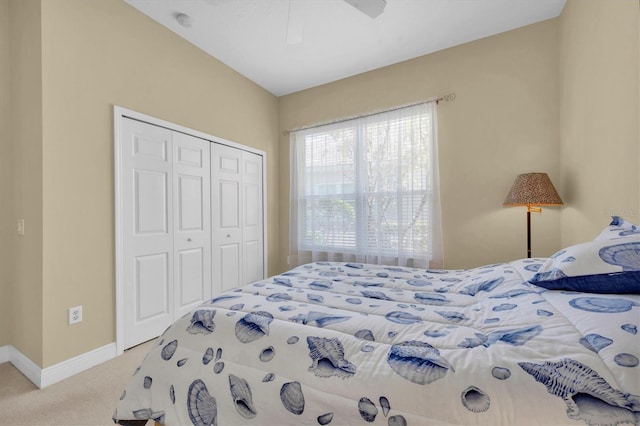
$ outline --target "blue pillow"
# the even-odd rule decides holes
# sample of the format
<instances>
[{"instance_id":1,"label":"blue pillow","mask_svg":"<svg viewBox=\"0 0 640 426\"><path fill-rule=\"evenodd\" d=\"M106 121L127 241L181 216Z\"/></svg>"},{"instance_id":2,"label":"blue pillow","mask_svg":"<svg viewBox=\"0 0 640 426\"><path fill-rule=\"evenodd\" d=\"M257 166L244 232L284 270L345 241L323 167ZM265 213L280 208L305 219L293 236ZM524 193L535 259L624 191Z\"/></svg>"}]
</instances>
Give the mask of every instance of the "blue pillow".
<instances>
[{"instance_id":1,"label":"blue pillow","mask_svg":"<svg viewBox=\"0 0 640 426\"><path fill-rule=\"evenodd\" d=\"M640 233L633 233L627 236L578 244L559 251L547 260L529 282L538 286L554 290L566 290L595 293L624 294L640 293Z\"/></svg>"},{"instance_id":2,"label":"blue pillow","mask_svg":"<svg viewBox=\"0 0 640 426\"><path fill-rule=\"evenodd\" d=\"M593 241L598 241L609 240L609 239L622 237L634 234L640 234L640 229L637 225L633 224L618 216L612 216L612 220L608 227L605 228Z\"/></svg>"}]
</instances>

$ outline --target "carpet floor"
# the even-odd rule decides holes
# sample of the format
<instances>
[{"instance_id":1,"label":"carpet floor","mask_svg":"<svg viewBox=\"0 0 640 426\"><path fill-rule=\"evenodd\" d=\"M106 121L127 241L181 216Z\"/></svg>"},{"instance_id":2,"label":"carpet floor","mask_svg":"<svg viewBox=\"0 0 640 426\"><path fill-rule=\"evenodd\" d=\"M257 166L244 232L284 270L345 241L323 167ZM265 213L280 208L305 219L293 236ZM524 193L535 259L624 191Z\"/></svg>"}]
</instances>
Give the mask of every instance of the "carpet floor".
<instances>
[{"instance_id":1,"label":"carpet floor","mask_svg":"<svg viewBox=\"0 0 640 426\"><path fill-rule=\"evenodd\" d=\"M117 401L133 373L155 342L151 341L128 350L122 355L62 381L42 389L36 387L10 363L0 364L0 425L14 426L21 425L82 425L86 426L99 425L114 425L112 417Z\"/></svg>"}]
</instances>

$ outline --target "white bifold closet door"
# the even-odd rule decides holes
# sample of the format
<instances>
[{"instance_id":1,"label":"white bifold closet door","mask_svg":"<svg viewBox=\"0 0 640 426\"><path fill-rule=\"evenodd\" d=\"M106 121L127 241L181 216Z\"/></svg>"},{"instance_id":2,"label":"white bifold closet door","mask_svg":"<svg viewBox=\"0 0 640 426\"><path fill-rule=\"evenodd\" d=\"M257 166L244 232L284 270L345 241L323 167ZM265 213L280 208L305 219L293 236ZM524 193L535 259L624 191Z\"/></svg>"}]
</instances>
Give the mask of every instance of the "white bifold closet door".
<instances>
[{"instance_id":1,"label":"white bifold closet door","mask_svg":"<svg viewBox=\"0 0 640 426\"><path fill-rule=\"evenodd\" d=\"M213 284L214 292L224 291L244 285L263 278L264 274L263 205L263 163L260 155L220 144L211 144L212 206L212 252Z\"/></svg>"},{"instance_id":2,"label":"white bifold closet door","mask_svg":"<svg viewBox=\"0 0 640 426\"><path fill-rule=\"evenodd\" d=\"M128 348L158 336L175 320L211 296L210 146L210 142L193 136L131 119L122 119L122 206L124 290L124 347Z\"/></svg>"}]
</instances>

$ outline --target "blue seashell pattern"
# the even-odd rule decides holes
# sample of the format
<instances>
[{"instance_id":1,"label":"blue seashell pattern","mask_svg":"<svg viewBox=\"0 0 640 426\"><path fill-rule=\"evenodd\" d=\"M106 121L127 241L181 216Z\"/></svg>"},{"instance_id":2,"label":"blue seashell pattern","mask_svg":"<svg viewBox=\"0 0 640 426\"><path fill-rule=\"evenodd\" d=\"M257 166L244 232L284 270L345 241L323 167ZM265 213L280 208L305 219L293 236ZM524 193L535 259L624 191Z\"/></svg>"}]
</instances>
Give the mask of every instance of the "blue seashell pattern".
<instances>
[{"instance_id":1,"label":"blue seashell pattern","mask_svg":"<svg viewBox=\"0 0 640 426\"><path fill-rule=\"evenodd\" d=\"M428 305L434 305L439 306L448 304L453 302L445 296L441 294L436 293L432 293L416 292L414 295L414 299L419 302Z\"/></svg>"},{"instance_id":2,"label":"blue seashell pattern","mask_svg":"<svg viewBox=\"0 0 640 426\"><path fill-rule=\"evenodd\" d=\"M172 358L176 351L178 346L178 342L177 340L173 340L165 345L162 349L160 354L162 359L166 361L170 360Z\"/></svg>"},{"instance_id":3,"label":"blue seashell pattern","mask_svg":"<svg viewBox=\"0 0 640 426\"><path fill-rule=\"evenodd\" d=\"M631 310L635 306L640 306L640 304L627 299L619 298L586 297L579 297L569 301L569 305L576 309L580 309L585 311L603 313L617 313Z\"/></svg>"},{"instance_id":4,"label":"blue seashell pattern","mask_svg":"<svg viewBox=\"0 0 640 426\"><path fill-rule=\"evenodd\" d=\"M312 360L312 364L309 368L316 376L323 377L329 377L336 376L346 378L353 376L357 370L356 366L345 359L344 349L342 343L336 338L328 338L308 336L307 341L309 352L309 356Z\"/></svg>"},{"instance_id":5,"label":"blue seashell pattern","mask_svg":"<svg viewBox=\"0 0 640 426\"><path fill-rule=\"evenodd\" d=\"M640 270L640 242L632 242L628 243L620 244L604 247L599 250L599 255L602 260L607 263L618 266L621 266L623 271L636 271Z\"/></svg>"},{"instance_id":6,"label":"blue seashell pattern","mask_svg":"<svg viewBox=\"0 0 640 426\"><path fill-rule=\"evenodd\" d=\"M470 319L462 312L446 311L435 311L435 313L436 313L444 318L450 322L458 323L459 322Z\"/></svg>"},{"instance_id":7,"label":"blue seashell pattern","mask_svg":"<svg viewBox=\"0 0 640 426\"><path fill-rule=\"evenodd\" d=\"M613 340L605 337L598 334L594 334L592 333L580 338L579 342L588 349L592 351L597 353L604 348L612 344Z\"/></svg>"},{"instance_id":8,"label":"blue seashell pattern","mask_svg":"<svg viewBox=\"0 0 640 426\"><path fill-rule=\"evenodd\" d=\"M453 371L453 368L448 361L441 356L438 349L425 342L417 341L406 341L399 344L393 345L388 353L387 362L394 372L406 379L414 383L423 385L431 383L444 377L449 370Z\"/></svg>"},{"instance_id":9,"label":"blue seashell pattern","mask_svg":"<svg viewBox=\"0 0 640 426\"><path fill-rule=\"evenodd\" d=\"M503 281L502 277L499 278L467 286L462 290L458 293L474 296L479 292L483 291L486 292L490 292L494 289Z\"/></svg>"},{"instance_id":10,"label":"blue seashell pattern","mask_svg":"<svg viewBox=\"0 0 640 426\"><path fill-rule=\"evenodd\" d=\"M231 397L237 412L245 419L253 419L257 414L257 409L253 403L253 399L251 389L247 381L230 373L228 378Z\"/></svg>"},{"instance_id":11,"label":"blue seashell pattern","mask_svg":"<svg viewBox=\"0 0 640 426\"><path fill-rule=\"evenodd\" d=\"M466 409L475 413L480 413L488 410L490 406L490 399L488 395L483 391L479 388L475 386L470 386L462 392L461 396L461 400L462 404Z\"/></svg>"},{"instance_id":12,"label":"blue seashell pattern","mask_svg":"<svg viewBox=\"0 0 640 426\"><path fill-rule=\"evenodd\" d=\"M243 343L249 343L261 338L269 334L269 325L273 320L273 316L271 313L264 311L256 311L246 315L236 323L235 332L237 339Z\"/></svg>"},{"instance_id":13,"label":"blue seashell pattern","mask_svg":"<svg viewBox=\"0 0 640 426\"><path fill-rule=\"evenodd\" d=\"M358 403L358 408L360 415L364 421L369 422L369 423L374 422L377 415L378 411L374 403L369 399L363 396Z\"/></svg>"},{"instance_id":14,"label":"blue seashell pattern","mask_svg":"<svg viewBox=\"0 0 640 426\"><path fill-rule=\"evenodd\" d=\"M118 399L113 419L120 422L153 420L165 424L215 425L220 424L377 424L400 425L441 424L529 424L534 410L538 424L640 424L640 343L638 336L640 294L600 294L542 289L529 283L546 259L525 259L466 270L434 270L410 267L389 267L358 263L315 262L216 296L180 319L163 333ZM620 268L631 267L622 247L604 250L602 254ZM558 262L575 265L568 252L558 256ZM621 246L612 241L607 247Z\"/></svg>"},{"instance_id":15,"label":"blue seashell pattern","mask_svg":"<svg viewBox=\"0 0 640 426\"><path fill-rule=\"evenodd\" d=\"M288 318L290 321L297 322L307 325L313 325L317 327L325 327L325 326L345 321L347 321L351 317L343 316L338 316L315 311L311 311L305 314L299 314L293 317Z\"/></svg>"},{"instance_id":16,"label":"blue seashell pattern","mask_svg":"<svg viewBox=\"0 0 640 426\"><path fill-rule=\"evenodd\" d=\"M385 318L389 321L400 324L407 324L418 323L422 321L421 317L405 312L397 311L393 311L386 314Z\"/></svg>"},{"instance_id":17,"label":"blue seashell pattern","mask_svg":"<svg viewBox=\"0 0 640 426\"><path fill-rule=\"evenodd\" d=\"M517 304L509 303L502 303L492 308L493 311L497 312L510 310L514 309L518 306Z\"/></svg>"},{"instance_id":18,"label":"blue seashell pattern","mask_svg":"<svg viewBox=\"0 0 640 426\"><path fill-rule=\"evenodd\" d=\"M417 279L409 279L411 280L407 280L407 284L412 285L410 286L420 287L432 285L433 284L429 281Z\"/></svg>"},{"instance_id":19,"label":"blue seashell pattern","mask_svg":"<svg viewBox=\"0 0 640 426\"><path fill-rule=\"evenodd\" d=\"M639 364L639 358L631 354L625 353L619 353L621 354L617 354L614 358L614 361L619 365L625 367L637 367Z\"/></svg>"},{"instance_id":20,"label":"blue seashell pattern","mask_svg":"<svg viewBox=\"0 0 640 426\"><path fill-rule=\"evenodd\" d=\"M201 379L196 379L189 387L187 398L187 406L189 418L194 426L208 426L217 424L216 418L217 416L217 404L215 398L210 395L206 385Z\"/></svg>"},{"instance_id":21,"label":"blue seashell pattern","mask_svg":"<svg viewBox=\"0 0 640 426\"><path fill-rule=\"evenodd\" d=\"M193 313L189 327L187 327L186 331L191 334L209 334L215 330L214 318L217 311L208 309L206 310L197 310Z\"/></svg>"},{"instance_id":22,"label":"blue seashell pattern","mask_svg":"<svg viewBox=\"0 0 640 426\"><path fill-rule=\"evenodd\" d=\"M390 402L388 398L386 396L382 396L379 398L379 402L383 412L384 417L388 417L387 416L391 408Z\"/></svg>"},{"instance_id":23,"label":"blue seashell pattern","mask_svg":"<svg viewBox=\"0 0 640 426\"><path fill-rule=\"evenodd\" d=\"M511 375L511 371L507 368L503 367L494 367L492 370L492 376L499 380L504 380L508 379Z\"/></svg>"},{"instance_id":24,"label":"blue seashell pattern","mask_svg":"<svg viewBox=\"0 0 640 426\"><path fill-rule=\"evenodd\" d=\"M301 415L304 411L305 405L305 401L301 385L298 381L284 383L280 390L280 397L282 404L286 410L295 415Z\"/></svg>"},{"instance_id":25,"label":"blue seashell pattern","mask_svg":"<svg viewBox=\"0 0 640 426\"><path fill-rule=\"evenodd\" d=\"M635 414L640 411L640 399L636 396L621 392L615 389L595 371L589 367L573 359L566 358L556 362L548 361L541 364L529 362L519 362L520 367L529 374L538 382L546 386L549 393L555 396L562 398L567 406L567 414L571 419L584 421L589 424L602 424L613 418L624 423L629 421L634 422Z\"/></svg>"},{"instance_id":26,"label":"blue seashell pattern","mask_svg":"<svg viewBox=\"0 0 640 426\"><path fill-rule=\"evenodd\" d=\"M330 423L333 419L334 413L330 412L322 415L318 416L317 420L318 424L322 425L326 425Z\"/></svg>"},{"instance_id":27,"label":"blue seashell pattern","mask_svg":"<svg viewBox=\"0 0 640 426\"><path fill-rule=\"evenodd\" d=\"M483 346L488 347L498 342L502 342L514 346L521 346L525 344L530 340L538 335L542 332L542 327L538 325L519 329L510 329L493 331L486 335L477 332L473 338L467 338L458 345L458 347L465 348L473 348L479 346Z\"/></svg>"}]
</instances>

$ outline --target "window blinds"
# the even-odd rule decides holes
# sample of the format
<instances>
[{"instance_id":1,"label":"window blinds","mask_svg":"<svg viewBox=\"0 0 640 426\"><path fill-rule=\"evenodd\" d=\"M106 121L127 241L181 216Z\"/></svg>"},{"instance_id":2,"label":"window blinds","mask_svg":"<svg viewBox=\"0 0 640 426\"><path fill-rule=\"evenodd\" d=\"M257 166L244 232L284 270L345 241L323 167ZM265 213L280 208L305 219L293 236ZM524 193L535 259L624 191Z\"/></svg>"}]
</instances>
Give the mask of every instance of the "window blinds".
<instances>
[{"instance_id":1,"label":"window blinds","mask_svg":"<svg viewBox=\"0 0 640 426\"><path fill-rule=\"evenodd\" d=\"M387 112L307 129L291 133L291 258L296 265L317 260L328 260L429 267L442 263L442 250L439 208L435 103L431 102Z\"/></svg>"}]
</instances>

